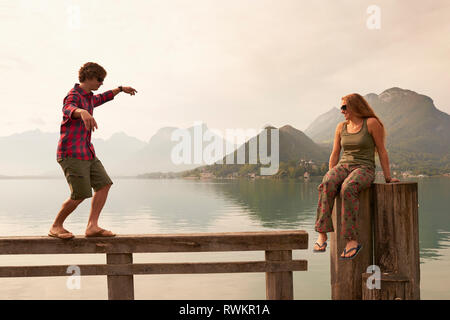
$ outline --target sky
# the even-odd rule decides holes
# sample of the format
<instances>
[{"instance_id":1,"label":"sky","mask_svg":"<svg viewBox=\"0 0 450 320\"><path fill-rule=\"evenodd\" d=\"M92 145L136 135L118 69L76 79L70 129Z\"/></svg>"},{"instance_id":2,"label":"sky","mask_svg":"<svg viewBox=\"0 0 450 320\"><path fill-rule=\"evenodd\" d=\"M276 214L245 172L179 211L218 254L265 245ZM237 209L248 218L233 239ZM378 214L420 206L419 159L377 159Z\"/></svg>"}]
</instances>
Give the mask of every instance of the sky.
<instances>
[{"instance_id":1,"label":"sky","mask_svg":"<svg viewBox=\"0 0 450 320\"><path fill-rule=\"evenodd\" d=\"M289 124L303 131L318 116L334 107L338 107L342 96L353 92L379 94L392 86L408 89L431 97L438 109L450 114L450 0L423 1L419 0L376 1L332 0L226 0L88 1L0 0L0 96L0 136L38 129L45 132L58 132L62 117L62 103L65 96L78 80L78 70L87 61L97 62L109 72L98 93L123 85L135 88L139 92L133 97L120 92L114 100L95 109L94 116L99 126L92 136L105 139L119 131L147 142L160 128L168 126L187 128L199 121L206 123L209 128L225 133L226 129L259 129L268 124L278 127Z\"/></svg>"}]
</instances>

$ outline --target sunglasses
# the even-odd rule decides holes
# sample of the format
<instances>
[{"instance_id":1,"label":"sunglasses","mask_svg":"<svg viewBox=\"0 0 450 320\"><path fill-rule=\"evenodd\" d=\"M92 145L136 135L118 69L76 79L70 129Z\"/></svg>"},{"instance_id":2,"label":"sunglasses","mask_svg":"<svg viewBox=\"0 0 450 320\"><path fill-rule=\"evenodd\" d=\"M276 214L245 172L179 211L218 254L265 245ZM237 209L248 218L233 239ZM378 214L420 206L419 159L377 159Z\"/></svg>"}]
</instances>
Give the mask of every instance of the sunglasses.
<instances>
[{"instance_id":1,"label":"sunglasses","mask_svg":"<svg viewBox=\"0 0 450 320\"><path fill-rule=\"evenodd\" d=\"M103 82L104 80L104 78L97 78L98 83L99 82Z\"/></svg>"},{"instance_id":2,"label":"sunglasses","mask_svg":"<svg viewBox=\"0 0 450 320\"><path fill-rule=\"evenodd\" d=\"M342 105L341 108L342 111L346 111L347 110L347 106L346 105Z\"/></svg>"}]
</instances>

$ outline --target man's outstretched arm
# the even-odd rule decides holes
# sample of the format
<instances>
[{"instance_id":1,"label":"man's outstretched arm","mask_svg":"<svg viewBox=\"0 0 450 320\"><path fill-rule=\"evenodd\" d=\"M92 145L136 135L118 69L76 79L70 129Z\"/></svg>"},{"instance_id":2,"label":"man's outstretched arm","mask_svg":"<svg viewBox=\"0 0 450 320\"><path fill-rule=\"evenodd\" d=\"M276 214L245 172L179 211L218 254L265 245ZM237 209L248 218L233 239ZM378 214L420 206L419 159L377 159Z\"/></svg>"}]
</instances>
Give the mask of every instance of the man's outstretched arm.
<instances>
[{"instance_id":1,"label":"man's outstretched arm","mask_svg":"<svg viewBox=\"0 0 450 320\"><path fill-rule=\"evenodd\" d=\"M121 92L122 91L129 94L131 95L135 95L137 92L138 91L131 87L118 87L118 88L112 90L114 96ZM122 88L122 90L120 89Z\"/></svg>"},{"instance_id":2,"label":"man's outstretched arm","mask_svg":"<svg viewBox=\"0 0 450 320\"><path fill-rule=\"evenodd\" d=\"M122 91L131 95L136 95L134 94L138 92L133 88L131 87L119 87L112 90L107 91L101 94L95 95L94 98L94 107L97 107L115 98L113 97Z\"/></svg>"},{"instance_id":3,"label":"man's outstretched arm","mask_svg":"<svg viewBox=\"0 0 450 320\"><path fill-rule=\"evenodd\" d=\"M81 118L84 123L87 130L96 131L94 130L99 128L93 116L86 110L81 108L76 108L70 115L74 118ZM122 87L122 90L119 88L114 89L98 95L93 97L98 97L98 99L102 99L103 95L105 96L105 100L100 100L99 104L93 106L98 106L107 101L111 100L114 96L120 92L123 91L133 96L137 91L130 87Z\"/></svg>"}]
</instances>

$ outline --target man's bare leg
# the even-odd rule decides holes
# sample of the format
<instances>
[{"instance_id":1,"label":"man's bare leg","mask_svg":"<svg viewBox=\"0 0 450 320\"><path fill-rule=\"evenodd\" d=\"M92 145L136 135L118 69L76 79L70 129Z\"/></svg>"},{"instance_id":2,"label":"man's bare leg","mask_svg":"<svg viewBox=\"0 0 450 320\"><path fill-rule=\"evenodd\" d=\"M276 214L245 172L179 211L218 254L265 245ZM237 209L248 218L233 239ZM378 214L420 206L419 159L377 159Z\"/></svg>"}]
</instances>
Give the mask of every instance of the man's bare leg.
<instances>
[{"instance_id":1,"label":"man's bare leg","mask_svg":"<svg viewBox=\"0 0 450 320\"><path fill-rule=\"evenodd\" d=\"M54 234L67 233L71 233L63 227L63 224L65 220L77 207L83 200L84 199L78 200L74 200L70 198L63 203L61 210L58 213L52 226L49 232Z\"/></svg>"},{"instance_id":2,"label":"man's bare leg","mask_svg":"<svg viewBox=\"0 0 450 320\"><path fill-rule=\"evenodd\" d=\"M106 201L111 184L109 184L95 192L93 197L91 206L91 210L87 227L85 232L86 236L94 235L104 230L98 226L98 221L100 213ZM104 231L103 236L110 236L114 235L111 231Z\"/></svg>"}]
</instances>

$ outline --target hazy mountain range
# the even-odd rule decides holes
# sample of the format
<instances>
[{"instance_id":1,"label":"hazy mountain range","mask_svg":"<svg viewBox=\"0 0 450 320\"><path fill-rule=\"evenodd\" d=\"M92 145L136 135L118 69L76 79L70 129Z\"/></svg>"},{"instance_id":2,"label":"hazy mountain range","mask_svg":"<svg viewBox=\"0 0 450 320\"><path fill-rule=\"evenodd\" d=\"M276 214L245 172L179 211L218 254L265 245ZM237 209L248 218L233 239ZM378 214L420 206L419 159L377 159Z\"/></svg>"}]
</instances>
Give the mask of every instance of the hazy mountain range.
<instances>
[{"instance_id":1,"label":"hazy mountain range","mask_svg":"<svg viewBox=\"0 0 450 320\"><path fill-rule=\"evenodd\" d=\"M320 162L325 162L329 159L329 154L325 148L317 144L303 132L289 125L279 128L279 162L287 162L291 160L297 160L301 159L310 160L314 160ZM270 158L271 152L271 140L270 129L277 129L272 126L266 126L267 131L263 131L256 136L250 139L244 144L237 148L234 154L234 163L237 163L237 155L240 153L245 155L245 163L249 163L249 156L250 144L254 143L257 151L256 154L259 154L259 145L262 135L266 135L268 155Z\"/></svg>"},{"instance_id":2,"label":"hazy mountain range","mask_svg":"<svg viewBox=\"0 0 450 320\"><path fill-rule=\"evenodd\" d=\"M159 172L182 171L194 168L206 163L194 163L194 145L191 146L192 164L174 164L171 158L172 149L182 140L171 141L172 131L179 129L174 127L164 127L159 130L149 141L145 142L121 132L113 134L108 140L92 138L96 154L107 169L108 173L115 176L132 176L148 172ZM0 157L0 176L16 176L33 175L60 176L62 171L56 160L56 153L59 137L59 133L46 133L37 129L0 138L0 148L8 157ZM185 129L180 129L194 140L194 128L201 134L209 131L205 123ZM212 139L221 140L225 146L227 144L219 135L212 134ZM208 143L203 143L204 148ZM214 160L221 159L217 156Z\"/></svg>"},{"instance_id":3,"label":"hazy mountain range","mask_svg":"<svg viewBox=\"0 0 450 320\"><path fill-rule=\"evenodd\" d=\"M450 158L450 116L435 107L431 98L411 91L398 88L391 88L378 95L373 93L365 95L365 97L383 122L388 133L387 140L387 147L391 160L404 163L425 163L429 165L448 165ZM149 141L145 142L121 132L113 134L109 139L92 139L97 154L111 175L116 176L131 176L151 172L177 172L192 169L207 164L193 161L195 150L191 147L191 164L175 164L171 157L172 151L179 141L171 141L172 133L179 128L165 127L159 130ZM5 156L0 158L0 176L48 175L53 176L61 176L62 172L56 161L56 150L60 133L44 133L37 129L0 138L0 148ZM297 160L301 158L323 162L328 160L336 125L344 119L339 109L334 108L316 118L304 132L289 125L282 126L279 131L280 143L280 161ZM205 133L208 129L204 123L184 130L194 141L195 132ZM225 146L227 142L221 137L212 133L213 141L219 142ZM202 152L210 142L203 142ZM218 155L217 160L222 158Z\"/></svg>"},{"instance_id":4,"label":"hazy mountain range","mask_svg":"<svg viewBox=\"0 0 450 320\"><path fill-rule=\"evenodd\" d=\"M364 96L383 123L387 132L386 141L386 146L391 162L400 165L400 167L415 170L432 172L430 168L439 168L446 172L450 172L450 115L437 109L430 97L412 91L394 87L384 91L379 95L371 93ZM318 117L304 132L320 145L325 146L330 150L332 146L335 129L338 123L343 121L343 117L337 107L332 109Z\"/></svg>"},{"instance_id":5,"label":"hazy mountain range","mask_svg":"<svg viewBox=\"0 0 450 320\"><path fill-rule=\"evenodd\" d=\"M384 91L379 95L371 93L364 96L384 124L387 132L387 137L386 144L388 149L415 151L439 155L444 155L450 153L450 115L437 109L434 104L432 99L424 95L419 94L415 92L394 87ZM343 117L339 109L333 108L312 122L305 132L312 139L318 144L332 145L335 129L338 123L343 121Z\"/></svg>"}]
</instances>

